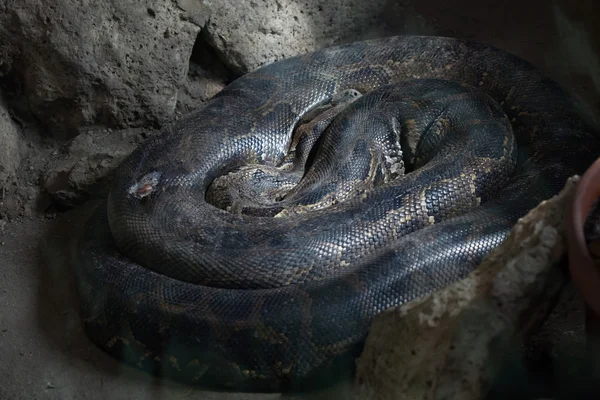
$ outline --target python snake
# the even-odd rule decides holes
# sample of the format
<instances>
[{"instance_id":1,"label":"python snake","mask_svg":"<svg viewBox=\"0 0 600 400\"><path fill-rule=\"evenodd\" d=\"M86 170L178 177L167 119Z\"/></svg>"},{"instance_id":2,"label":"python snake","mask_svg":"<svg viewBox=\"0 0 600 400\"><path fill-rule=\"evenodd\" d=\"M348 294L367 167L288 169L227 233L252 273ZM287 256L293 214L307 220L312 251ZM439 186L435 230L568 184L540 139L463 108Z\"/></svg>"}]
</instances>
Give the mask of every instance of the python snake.
<instances>
[{"instance_id":1,"label":"python snake","mask_svg":"<svg viewBox=\"0 0 600 400\"><path fill-rule=\"evenodd\" d=\"M359 353L374 314L432 292L469 274L505 237L513 224L530 209L559 191L569 176L582 173L600 153L600 134L565 90L522 59L486 44L441 37L401 36L340 45L266 65L235 80L196 112L180 120L140 145L116 170L107 201L97 209L87 223L77 250L77 274L85 332L96 344L114 356L161 376L245 390L281 390L327 375Z\"/></svg>"}]
</instances>

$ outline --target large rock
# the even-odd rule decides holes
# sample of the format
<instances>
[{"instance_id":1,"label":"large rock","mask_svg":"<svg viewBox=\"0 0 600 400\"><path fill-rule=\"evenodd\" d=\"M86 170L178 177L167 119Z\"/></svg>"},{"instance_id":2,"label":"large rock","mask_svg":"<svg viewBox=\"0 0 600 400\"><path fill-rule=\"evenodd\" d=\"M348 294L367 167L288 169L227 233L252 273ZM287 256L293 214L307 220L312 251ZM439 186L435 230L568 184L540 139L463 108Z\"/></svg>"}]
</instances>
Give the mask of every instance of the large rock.
<instances>
[{"instance_id":1,"label":"large rock","mask_svg":"<svg viewBox=\"0 0 600 400\"><path fill-rule=\"evenodd\" d=\"M207 39L218 51L226 64L237 73L244 73L254 69L261 65L337 43L363 39L389 34L394 31L381 21L386 12L397 11L395 6L391 7L388 0L318 0L310 1L288 0L214 0L207 3L211 9L211 16L206 28Z\"/></svg>"},{"instance_id":2,"label":"large rock","mask_svg":"<svg viewBox=\"0 0 600 400\"><path fill-rule=\"evenodd\" d=\"M215 94L233 77L218 64L214 70L211 59L217 57L238 75L270 62L338 43L397 33L399 28L389 29L385 16L397 14L404 6L383 0L368 2L360 0L316 0L308 2L293 0L151 0L141 3L130 0L106 0L84 3L73 0L56 0L50 6L39 0L26 0L15 2L0 0L0 76L8 76L13 92L11 106L28 113L60 137L73 137L79 128L100 125L117 128L154 125L160 125L173 119L175 110L180 115L196 109L201 103ZM203 44L206 40L217 54ZM196 43L196 55L191 51Z\"/></svg>"},{"instance_id":3,"label":"large rock","mask_svg":"<svg viewBox=\"0 0 600 400\"><path fill-rule=\"evenodd\" d=\"M178 89L186 80L191 52L198 33L208 15L201 1L185 0L150 0L143 2L128 0L103 0L88 2L73 0L55 0L50 3L39 0L23 0L16 2L0 1L0 75L10 75L14 82L19 82L15 93L25 99L28 110L47 127L65 136L73 136L78 127L94 124L105 124L109 126L130 126L138 124L162 124L171 118L177 102Z\"/></svg>"},{"instance_id":4,"label":"large rock","mask_svg":"<svg viewBox=\"0 0 600 400\"><path fill-rule=\"evenodd\" d=\"M566 204L571 199L578 178L571 178L560 194L542 203L517 223L505 241L487 257L481 265L466 278L440 291L383 313L374 319L364 350L357 363L357 374L355 383L356 399L366 400L407 399L483 399L492 386L506 380L503 374L508 371L517 376L522 366L511 354L527 336L533 333L542 323L555 303L566 279L559 267L566 253L566 240L563 221ZM508 384L524 389L522 383L513 381Z\"/></svg>"}]
</instances>

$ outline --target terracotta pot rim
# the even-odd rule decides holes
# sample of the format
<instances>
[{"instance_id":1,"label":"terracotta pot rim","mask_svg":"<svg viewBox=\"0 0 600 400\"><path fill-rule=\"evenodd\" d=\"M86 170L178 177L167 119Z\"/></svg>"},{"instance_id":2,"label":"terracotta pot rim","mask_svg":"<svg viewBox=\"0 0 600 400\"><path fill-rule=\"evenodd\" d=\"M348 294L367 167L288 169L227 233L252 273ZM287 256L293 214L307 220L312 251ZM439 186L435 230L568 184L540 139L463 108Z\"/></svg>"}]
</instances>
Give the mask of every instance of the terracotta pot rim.
<instances>
[{"instance_id":1,"label":"terracotta pot rim","mask_svg":"<svg viewBox=\"0 0 600 400\"><path fill-rule=\"evenodd\" d=\"M581 293L586 303L596 315L600 315L600 268L596 266L592 258L584 236L584 226L594 203L600 196L600 158L598 158L582 176L575 190L575 194L568 204L565 222L568 246L568 261L570 274L574 284Z\"/></svg>"}]
</instances>

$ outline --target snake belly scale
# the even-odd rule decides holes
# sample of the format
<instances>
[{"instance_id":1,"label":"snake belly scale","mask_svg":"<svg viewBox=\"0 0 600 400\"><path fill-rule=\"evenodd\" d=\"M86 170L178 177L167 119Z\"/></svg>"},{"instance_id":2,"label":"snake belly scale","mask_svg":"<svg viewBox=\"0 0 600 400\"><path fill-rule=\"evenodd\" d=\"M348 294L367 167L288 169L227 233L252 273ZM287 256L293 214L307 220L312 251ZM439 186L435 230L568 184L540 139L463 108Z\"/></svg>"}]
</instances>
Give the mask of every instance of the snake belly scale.
<instances>
[{"instance_id":1,"label":"snake belly scale","mask_svg":"<svg viewBox=\"0 0 600 400\"><path fill-rule=\"evenodd\" d=\"M438 289L467 275L503 240L513 224L539 202L557 193L570 175L581 173L600 155L598 128L582 116L576 102L556 83L548 79L527 62L501 50L481 43L440 37L400 36L341 45L270 64L238 78L199 110L142 144L117 168L107 201L89 219L77 250L77 274L83 322L87 335L105 351L138 367L189 382L210 382L221 387L280 391L324 372L359 352L373 315ZM249 165L256 169L244 176L268 178L258 180L278 193L277 199L238 207L218 207L207 200L207 194L221 178L243 171ZM325 107L305 132L317 132L319 137L295 136L306 116ZM350 90L360 96L326 108ZM284 168L294 145L298 153L292 169ZM255 216L239 210L259 210Z\"/></svg>"}]
</instances>

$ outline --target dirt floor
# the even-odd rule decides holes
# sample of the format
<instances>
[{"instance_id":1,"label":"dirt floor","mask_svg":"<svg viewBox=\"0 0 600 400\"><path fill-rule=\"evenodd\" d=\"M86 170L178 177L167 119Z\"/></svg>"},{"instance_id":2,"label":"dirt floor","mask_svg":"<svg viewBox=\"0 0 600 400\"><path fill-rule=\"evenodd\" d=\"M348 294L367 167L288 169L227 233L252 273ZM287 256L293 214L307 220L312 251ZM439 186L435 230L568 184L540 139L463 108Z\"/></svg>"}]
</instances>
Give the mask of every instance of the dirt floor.
<instances>
[{"instance_id":1,"label":"dirt floor","mask_svg":"<svg viewBox=\"0 0 600 400\"><path fill-rule=\"evenodd\" d=\"M89 210L89 206L55 217L41 216L24 216L10 222L0 220L0 400L35 399L73 400L78 399L254 399L349 398L347 385L311 396L264 394L230 394L207 392L170 382L156 382L143 373L117 363L95 347L82 333L77 311L78 302L74 287L72 266L69 261L69 241L77 235L77 228ZM517 1L498 2L495 8L481 6L484 2L462 0L454 2L418 1L412 11L418 16L401 22L413 25L412 32L463 36L488 41L517 53L547 70L550 75L572 88L586 101L593 114L600 115L600 65L597 55L598 43L589 41L600 28L589 20L596 2L579 1L581 10L563 14L540 0L529 2L525 8ZM567 289L563 299L547 325L525 352L537 372L528 379L514 381L516 392L527 393L527 398L548 397L590 385L582 377L586 367L580 360L583 352L583 316L581 303L572 289Z\"/></svg>"}]
</instances>

